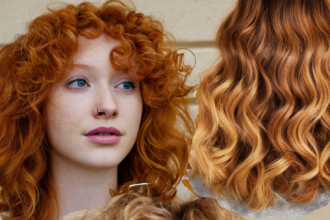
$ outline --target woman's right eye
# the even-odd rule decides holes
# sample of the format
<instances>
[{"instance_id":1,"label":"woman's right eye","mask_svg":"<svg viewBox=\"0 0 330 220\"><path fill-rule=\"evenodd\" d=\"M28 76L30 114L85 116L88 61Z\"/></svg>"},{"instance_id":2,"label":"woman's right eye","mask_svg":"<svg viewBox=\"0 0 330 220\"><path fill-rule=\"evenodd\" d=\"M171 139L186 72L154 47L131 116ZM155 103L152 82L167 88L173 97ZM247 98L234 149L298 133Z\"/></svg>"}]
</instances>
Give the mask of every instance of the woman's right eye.
<instances>
[{"instance_id":1,"label":"woman's right eye","mask_svg":"<svg viewBox=\"0 0 330 220\"><path fill-rule=\"evenodd\" d=\"M69 87L74 88L82 88L88 86L87 80L84 78L80 77L78 78L74 78L68 81L67 84Z\"/></svg>"}]
</instances>

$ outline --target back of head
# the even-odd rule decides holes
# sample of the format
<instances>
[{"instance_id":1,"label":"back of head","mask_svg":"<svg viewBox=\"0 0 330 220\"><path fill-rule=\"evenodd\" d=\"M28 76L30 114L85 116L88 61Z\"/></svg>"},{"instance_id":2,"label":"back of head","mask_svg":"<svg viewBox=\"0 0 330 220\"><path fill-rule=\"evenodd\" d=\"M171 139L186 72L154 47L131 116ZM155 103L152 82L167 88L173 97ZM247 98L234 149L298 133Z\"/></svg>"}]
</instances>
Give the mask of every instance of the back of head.
<instances>
[{"instance_id":1,"label":"back of head","mask_svg":"<svg viewBox=\"0 0 330 220\"><path fill-rule=\"evenodd\" d=\"M151 197L143 196L137 193L126 193L115 197L110 200L110 202L97 213L93 212L95 210L89 210L81 219L85 220L89 219L96 220L109 220L113 219L122 220L136 220L140 219L151 220L174 220L173 212L178 211L179 207L167 202L161 202Z\"/></svg>"},{"instance_id":2,"label":"back of head","mask_svg":"<svg viewBox=\"0 0 330 220\"><path fill-rule=\"evenodd\" d=\"M79 219L86 220L84 219L99 220L109 220L113 219L120 220L136 220L140 219L149 220L216 220L220 219L229 220L240 220L243 218L219 206L216 200L212 198L200 198L196 200L187 202L179 205L173 202L163 202L154 198L141 195L141 194L129 192L112 198L108 204L101 208L91 209L86 211L82 217L80 213L73 213L67 216L67 219L77 220Z\"/></svg>"},{"instance_id":3,"label":"back of head","mask_svg":"<svg viewBox=\"0 0 330 220\"><path fill-rule=\"evenodd\" d=\"M179 220L220 220L218 219L227 220L242 220L244 219L240 216L220 206L214 198L202 197L194 201L191 201L181 205L180 208L180 212L176 215L176 219Z\"/></svg>"},{"instance_id":4,"label":"back of head","mask_svg":"<svg viewBox=\"0 0 330 220\"><path fill-rule=\"evenodd\" d=\"M329 54L330 40L330 8L328 0L239 0L235 8L223 22L217 34L217 45L221 53L221 58L212 68L207 71L198 89L197 96L199 104L198 126L193 141L193 149L197 152L192 163L194 169L202 178L205 185L213 189L215 193L222 195L224 189L237 201L245 203L252 210L261 210L275 203L275 192L283 194L292 202L307 203L313 200L321 185L329 190L330 180L329 164L330 148L330 116L329 112L330 94Z\"/></svg>"}]
</instances>

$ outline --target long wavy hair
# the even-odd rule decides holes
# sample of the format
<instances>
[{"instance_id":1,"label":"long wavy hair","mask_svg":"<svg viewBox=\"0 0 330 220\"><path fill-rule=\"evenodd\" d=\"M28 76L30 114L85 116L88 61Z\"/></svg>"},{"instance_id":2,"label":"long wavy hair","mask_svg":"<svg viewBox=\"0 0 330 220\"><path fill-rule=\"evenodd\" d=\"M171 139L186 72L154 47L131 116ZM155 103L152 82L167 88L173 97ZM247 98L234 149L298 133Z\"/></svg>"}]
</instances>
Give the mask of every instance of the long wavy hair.
<instances>
[{"instance_id":1,"label":"long wavy hair","mask_svg":"<svg viewBox=\"0 0 330 220\"><path fill-rule=\"evenodd\" d=\"M296 203L309 203L315 198L320 187L330 189L330 51L330 6L328 0L239 0L236 6L219 28L216 41L221 57L205 74L197 91L197 97L199 105L199 114L197 120L197 130L193 138L192 149L196 152L191 162L196 174L200 175L205 186L210 188L217 194L227 198L224 192L232 199L245 204L252 210L259 211L274 204L276 192L282 194L290 201Z\"/></svg>"},{"instance_id":2,"label":"long wavy hair","mask_svg":"<svg viewBox=\"0 0 330 220\"><path fill-rule=\"evenodd\" d=\"M73 56L77 48L77 39L79 35L93 40L105 32L121 44L110 53L111 64L118 70L127 71L138 66L136 77L140 83L143 102L143 114L137 140L132 150L120 165L118 173L119 189L114 195L126 189L131 184L145 182L150 183L149 192L152 197L165 201L173 199L176 193L175 187L185 172L188 162L189 145L194 124L188 113L189 100L185 97L196 88L186 85L186 77L191 73L191 67L183 63L183 54L171 49L175 40L170 34L165 32L161 23L152 17L136 12L132 5L118 0L110 0L99 7L87 2L76 5L61 5L54 8L49 8L49 12L38 17L30 23L26 34L17 37L15 41L1 49L0 56L0 213L8 213L6 220L28 220L51 219L57 215L57 204L56 193L50 169L49 147L45 131L45 104L52 88L73 66Z\"/></svg>"}]
</instances>

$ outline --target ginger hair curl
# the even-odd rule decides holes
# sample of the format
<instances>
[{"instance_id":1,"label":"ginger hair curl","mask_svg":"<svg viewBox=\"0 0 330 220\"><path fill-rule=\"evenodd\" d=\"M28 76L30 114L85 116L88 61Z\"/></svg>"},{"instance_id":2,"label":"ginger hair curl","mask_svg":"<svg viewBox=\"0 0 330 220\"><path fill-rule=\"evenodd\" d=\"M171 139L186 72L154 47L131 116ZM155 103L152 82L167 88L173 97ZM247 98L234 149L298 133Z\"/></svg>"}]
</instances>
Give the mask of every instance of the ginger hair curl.
<instances>
[{"instance_id":1,"label":"ginger hair curl","mask_svg":"<svg viewBox=\"0 0 330 220\"><path fill-rule=\"evenodd\" d=\"M175 39L170 34L165 32L161 23L152 17L136 12L132 6L119 0L109 0L99 7L87 2L76 5L65 5L54 9L49 8L49 12L38 17L30 23L27 33L18 37L14 42L1 49L0 54L0 206L0 213L7 213L6 220L51 219L57 215L57 200L49 165L49 147L45 131L45 103L53 85L73 68L73 56L77 48L77 39L79 35L93 40L104 33L120 42L120 46L114 48L110 55L111 64L118 70L127 71L137 67L136 77L140 84L143 106L143 113L138 137L132 150L119 166L118 176L119 186L118 192L128 188L130 184L145 182L152 183L149 194L154 197L165 201L173 199L176 193L175 187L185 172L188 162L188 151L193 124L188 112L189 101L186 97L195 87L186 86L186 77L191 73L191 67L183 64L183 54L171 49Z\"/></svg>"},{"instance_id":2,"label":"ginger hair curl","mask_svg":"<svg viewBox=\"0 0 330 220\"><path fill-rule=\"evenodd\" d=\"M212 198L198 198L197 200L185 203L179 205L172 202L163 202L151 197L144 196L137 193L125 193L125 194L117 196L111 199L107 205L101 208L95 208L87 210L85 214L79 216L73 217L76 213L70 214L67 219L82 220L110 220L114 219L119 220L138 220L142 219L147 220L217 220L221 219L228 220L243 220L242 217L219 206L216 200Z\"/></svg>"},{"instance_id":3,"label":"ginger hair curl","mask_svg":"<svg viewBox=\"0 0 330 220\"><path fill-rule=\"evenodd\" d=\"M205 74L197 91L197 97L199 105L199 114L197 120L197 129L193 139L192 149L196 152L191 163L196 174L200 175L204 185L225 198L224 190L237 202L244 203L253 211L259 211L274 204L276 192L282 194L291 202L304 204L312 201L318 193L319 187L330 188L330 68L330 6L328 0L278 0L274 1L264 0L239 0L236 6L222 24L218 31L216 42L222 56Z\"/></svg>"}]
</instances>

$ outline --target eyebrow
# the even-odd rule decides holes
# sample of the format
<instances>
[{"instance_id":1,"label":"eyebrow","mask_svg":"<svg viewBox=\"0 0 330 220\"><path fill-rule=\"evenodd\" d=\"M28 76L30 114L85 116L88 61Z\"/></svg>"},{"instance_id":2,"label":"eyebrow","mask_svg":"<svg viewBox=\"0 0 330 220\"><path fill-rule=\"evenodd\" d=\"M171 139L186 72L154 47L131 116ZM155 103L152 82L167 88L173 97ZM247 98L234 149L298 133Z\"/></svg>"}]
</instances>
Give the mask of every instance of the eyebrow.
<instances>
[{"instance_id":1,"label":"eyebrow","mask_svg":"<svg viewBox=\"0 0 330 220\"><path fill-rule=\"evenodd\" d=\"M84 69L90 70L91 71L95 71L96 69L96 67L94 66L83 64L77 63L75 63L73 64L75 68Z\"/></svg>"}]
</instances>

